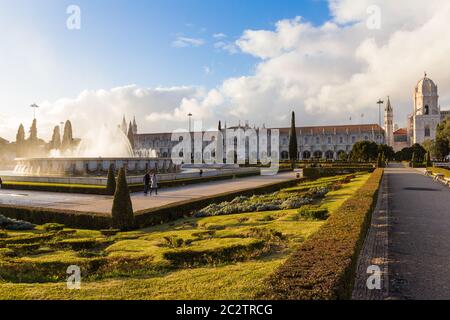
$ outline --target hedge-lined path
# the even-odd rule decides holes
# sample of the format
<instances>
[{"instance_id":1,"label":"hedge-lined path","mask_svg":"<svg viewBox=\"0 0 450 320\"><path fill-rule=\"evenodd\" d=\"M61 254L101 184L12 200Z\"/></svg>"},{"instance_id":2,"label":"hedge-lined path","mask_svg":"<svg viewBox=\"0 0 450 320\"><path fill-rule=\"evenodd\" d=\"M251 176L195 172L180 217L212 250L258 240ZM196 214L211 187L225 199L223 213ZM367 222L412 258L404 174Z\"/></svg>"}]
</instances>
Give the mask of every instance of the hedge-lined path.
<instances>
[{"instance_id":1,"label":"hedge-lined path","mask_svg":"<svg viewBox=\"0 0 450 320\"><path fill-rule=\"evenodd\" d=\"M450 299L450 188L421 174L416 170L397 166L393 166L385 170L389 181L389 205L390 209L389 246L388 252L389 256L389 283L390 298L399 299Z\"/></svg>"},{"instance_id":2,"label":"hedge-lined path","mask_svg":"<svg viewBox=\"0 0 450 320\"><path fill-rule=\"evenodd\" d=\"M296 173L290 172L284 172L274 176L257 176L227 180L216 181L199 184L163 189L159 190L158 196L149 196L145 197L142 193L132 193L133 209L136 211L158 207L182 201L204 197L227 192L254 188L273 183L287 181L295 178ZM32 207L72 210L88 212L110 213L112 205L112 197L107 196L58 193L34 191L7 190L0 189L0 204L5 204Z\"/></svg>"},{"instance_id":3,"label":"hedge-lined path","mask_svg":"<svg viewBox=\"0 0 450 320\"><path fill-rule=\"evenodd\" d=\"M357 300L385 300L388 296L388 288L389 284L388 275L388 217L389 213L388 206L388 178L384 174L380 187L378 195L377 204L372 215L371 225L364 243L364 245L357 263L356 274L352 299ZM374 274L380 272L380 289L374 290L370 290L367 286L368 277ZM379 270L372 269L372 266L377 266Z\"/></svg>"}]
</instances>

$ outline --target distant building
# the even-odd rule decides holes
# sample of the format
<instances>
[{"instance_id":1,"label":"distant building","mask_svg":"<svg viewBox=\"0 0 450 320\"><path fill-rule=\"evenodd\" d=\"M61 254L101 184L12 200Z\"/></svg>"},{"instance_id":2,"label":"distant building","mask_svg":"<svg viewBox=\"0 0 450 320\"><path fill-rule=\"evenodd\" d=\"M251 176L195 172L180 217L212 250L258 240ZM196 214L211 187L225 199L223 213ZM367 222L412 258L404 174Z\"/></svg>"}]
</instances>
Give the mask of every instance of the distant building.
<instances>
[{"instance_id":1,"label":"distant building","mask_svg":"<svg viewBox=\"0 0 450 320\"><path fill-rule=\"evenodd\" d=\"M437 85L425 73L424 77L420 80L414 89L413 94L413 113L407 117L407 128L402 128L394 131L392 126L393 116L393 109L388 97L388 103L385 109L385 127L387 144L393 147L396 152L405 147L408 147L416 143L421 144L428 140L435 140L437 125L444 121L446 117L450 117L450 110L441 111L438 101L439 98ZM391 132L393 138L391 140Z\"/></svg>"},{"instance_id":2,"label":"distant building","mask_svg":"<svg viewBox=\"0 0 450 320\"><path fill-rule=\"evenodd\" d=\"M348 125L326 126L296 127L298 146L298 159L304 160L313 159L321 159L336 160L344 155L348 155L352 149L354 144L360 141L372 141L381 144L385 143L385 131L377 124L367 124L363 125ZM155 156L162 157L171 157L172 149L180 141L171 141L171 133L150 133L148 134L139 134L135 135L135 148L145 154L145 150L151 150ZM279 148L280 159L285 160L289 160L289 136L290 128L274 128L279 130L280 135ZM228 129L252 129L247 122L245 126L228 127ZM230 150L224 150L224 153L231 152L235 152ZM221 130L225 135L226 127ZM253 128L258 132L260 128ZM209 144L209 142L205 142L204 145Z\"/></svg>"}]
</instances>

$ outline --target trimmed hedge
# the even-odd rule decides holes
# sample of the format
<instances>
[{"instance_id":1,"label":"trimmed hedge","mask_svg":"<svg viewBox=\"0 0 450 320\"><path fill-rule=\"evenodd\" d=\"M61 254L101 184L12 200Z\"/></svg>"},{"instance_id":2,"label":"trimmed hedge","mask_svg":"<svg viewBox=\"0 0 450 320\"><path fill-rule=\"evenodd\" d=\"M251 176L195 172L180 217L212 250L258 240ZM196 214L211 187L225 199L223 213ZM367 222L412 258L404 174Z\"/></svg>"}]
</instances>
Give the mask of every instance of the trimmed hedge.
<instances>
[{"instance_id":1,"label":"trimmed hedge","mask_svg":"<svg viewBox=\"0 0 450 320\"><path fill-rule=\"evenodd\" d=\"M325 300L350 299L352 291L357 260L370 224L371 214L376 204L379 187L383 174L383 169L376 169L367 182L333 214L317 233L303 243L297 252L290 256L286 262L269 278L265 289L255 297L258 299L289 300Z\"/></svg>"},{"instance_id":2,"label":"trimmed hedge","mask_svg":"<svg viewBox=\"0 0 450 320\"><path fill-rule=\"evenodd\" d=\"M303 175L305 178L314 179L325 177L348 174L365 171L372 172L376 169L372 166L361 166L357 167L309 167L303 169Z\"/></svg>"},{"instance_id":3,"label":"trimmed hedge","mask_svg":"<svg viewBox=\"0 0 450 320\"><path fill-rule=\"evenodd\" d=\"M59 185L57 184L34 184L28 185L21 183L5 182L1 185L3 189L15 190L36 191L54 192L63 193L93 194L100 195L108 195L105 186L98 186L94 185L90 186L82 186L76 185L72 186L64 184Z\"/></svg>"},{"instance_id":4,"label":"trimmed hedge","mask_svg":"<svg viewBox=\"0 0 450 320\"><path fill-rule=\"evenodd\" d=\"M99 213L89 213L70 210L55 209L28 207L21 206L0 204L0 213L10 218L27 221L39 225L45 224L50 222L63 224L69 228L93 229L97 230L102 229L107 229L111 227L111 215L102 215Z\"/></svg>"}]
</instances>

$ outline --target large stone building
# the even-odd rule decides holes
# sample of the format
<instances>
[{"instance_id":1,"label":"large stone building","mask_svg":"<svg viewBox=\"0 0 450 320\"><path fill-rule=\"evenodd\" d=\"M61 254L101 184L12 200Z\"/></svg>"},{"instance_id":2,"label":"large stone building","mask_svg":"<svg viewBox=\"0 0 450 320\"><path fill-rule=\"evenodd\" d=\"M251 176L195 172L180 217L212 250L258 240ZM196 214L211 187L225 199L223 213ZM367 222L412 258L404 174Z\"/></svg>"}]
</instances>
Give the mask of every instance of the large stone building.
<instances>
[{"instance_id":1,"label":"large stone building","mask_svg":"<svg viewBox=\"0 0 450 320\"><path fill-rule=\"evenodd\" d=\"M326 126L296 127L298 146L298 158L302 160L311 159L323 159L336 160L350 152L354 144L359 141L372 141L378 143L385 143L385 137L384 130L377 124L366 124L362 125L348 125ZM172 149L179 141L171 141L172 133L150 133L148 134L136 134L134 139L135 143L135 148L139 154L163 157L171 157ZM285 160L289 159L289 136L290 128L273 128L279 130L279 154L281 159ZM240 125L222 129L223 134L228 130L235 130L240 129L247 130L254 129L258 134L260 130L257 128L251 128L247 123L244 127ZM224 150L225 155L229 152L236 152L233 150ZM204 142L204 146L211 142ZM266 129L270 132L273 129Z\"/></svg>"},{"instance_id":2,"label":"large stone building","mask_svg":"<svg viewBox=\"0 0 450 320\"><path fill-rule=\"evenodd\" d=\"M393 109L388 98L388 104L385 110L385 129L387 137L393 136L393 139L386 139L389 145L393 146L396 151L401 150L402 148L410 146L416 143L421 144L428 140L435 140L437 125L443 121L446 117L450 116L450 110L445 111L441 110L439 103L438 87L425 73L424 77L420 79L413 92L413 113L407 117L407 128L402 128L394 131L391 120L393 120Z\"/></svg>"}]
</instances>

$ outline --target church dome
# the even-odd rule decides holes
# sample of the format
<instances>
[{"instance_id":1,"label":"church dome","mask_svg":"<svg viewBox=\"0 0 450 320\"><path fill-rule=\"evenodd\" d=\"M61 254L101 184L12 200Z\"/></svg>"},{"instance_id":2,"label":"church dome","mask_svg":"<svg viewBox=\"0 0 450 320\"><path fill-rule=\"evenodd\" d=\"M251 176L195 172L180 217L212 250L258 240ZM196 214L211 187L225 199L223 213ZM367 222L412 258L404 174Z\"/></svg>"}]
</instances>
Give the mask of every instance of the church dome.
<instances>
[{"instance_id":1,"label":"church dome","mask_svg":"<svg viewBox=\"0 0 450 320\"><path fill-rule=\"evenodd\" d=\"M427 76L426 72L424 78L419 81L416 87L416 92L424 96L432 96L437 95L437 87L433 81L427 77Z\"/></svg>"}]
</instances>

